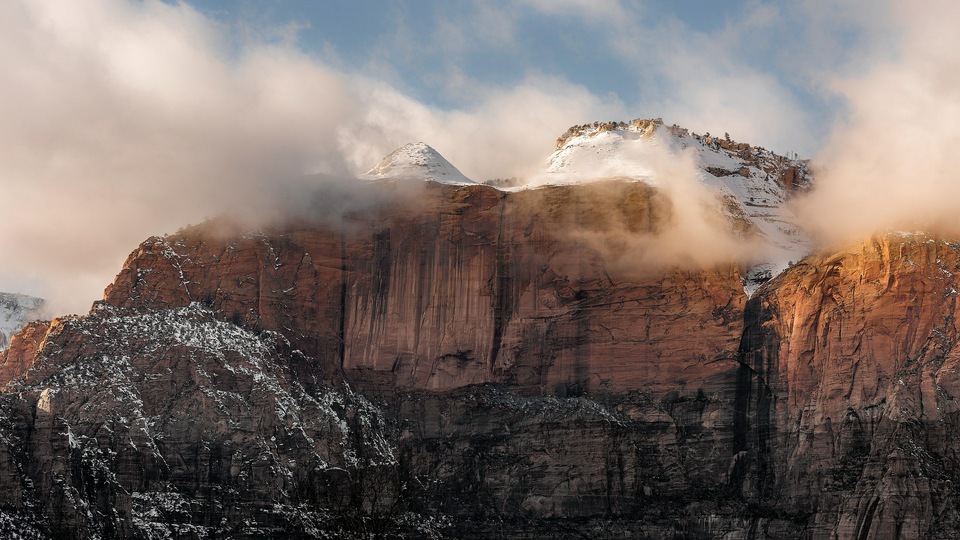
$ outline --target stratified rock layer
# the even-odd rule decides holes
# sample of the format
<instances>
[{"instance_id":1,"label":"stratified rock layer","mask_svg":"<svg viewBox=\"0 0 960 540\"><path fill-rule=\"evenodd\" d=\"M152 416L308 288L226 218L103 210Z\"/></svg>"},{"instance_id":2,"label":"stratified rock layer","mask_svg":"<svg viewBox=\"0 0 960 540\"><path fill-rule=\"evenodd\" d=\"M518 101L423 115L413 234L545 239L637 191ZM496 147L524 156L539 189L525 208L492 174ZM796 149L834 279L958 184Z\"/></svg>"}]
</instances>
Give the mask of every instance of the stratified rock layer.
<instances>
[{"instance_id":1,"label":"stratified rock layer","mask_svg":"<svg viewBox=\"0 0 960 540\"><path fill-rule=\"evenodd\" d=\"M145 242L131 255L106 297L89 315L29 326L0 357L3 415L0 443L0 526L54 536L307 537L384 535L454 537L843 538L953 538L960 532L954 485L958 485L956 309L960 246L935 238L893 235L798 263L747 300L736 265L700 271L657 268L623 247L623 237L653 237L670 218L670 206L643 183L613 183L506 193L483 187L424 186L420 205L401 205L336 221L307 221L247 235L216 222Z\"/></svg>"}]
</instances>

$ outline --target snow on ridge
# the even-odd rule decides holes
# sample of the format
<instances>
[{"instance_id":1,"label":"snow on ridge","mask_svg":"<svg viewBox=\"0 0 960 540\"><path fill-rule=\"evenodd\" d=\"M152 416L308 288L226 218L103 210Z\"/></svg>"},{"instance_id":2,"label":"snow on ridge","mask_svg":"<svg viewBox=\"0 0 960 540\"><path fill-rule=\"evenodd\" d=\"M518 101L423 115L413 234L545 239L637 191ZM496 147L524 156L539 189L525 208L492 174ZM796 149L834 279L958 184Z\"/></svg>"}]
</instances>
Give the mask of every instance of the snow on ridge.
<instances>
[{"instance_id":1,"label":"snow on ridge","mask_svg":"<svg viewBox=\"0 0 960 540\"><path fill-rule=\"evenodd\" d=\"M546 159L542 173L528 180L524 187L531 188L543 186L587 183L608 178L626 178L643 181L652 185L657 185L655 162L669 151L666 139L656 136L658 124L654 121L635 120L629 124L619 123L596 124L592 126L574 126L559 138L556 151Z\"/></svg>"},{"instance_id":2,"label":"snow on ridge","mask_svg":"<svg viewBox=\"0 0 960 540\"><path fill-rule=\"evenodd\" d=\"M551 186L574 185L614 179L641 182L656 187L670 187L674 174L693 174L692 179L717 200L717 208L733 222L748 222L769 244L769 253L751 266L745 279L745 290L750 296L770 277L775 276L810 252L812 242L799 228L787 202L793 190L807 188L811 182L807 162L778 155L767 149L733 141L729 136L715 137L693 133L676 125L666 126L661 119L637 119L629 122L599 122L571 127L558 139L555 152L547 158L540 173L509 186L486 183L502 191L516 191ZM456 185L477 185L426 143L409 143L396 150L360 178L371 180L416 179Z\"/></svg>"},{"instance_id":3,"label":"snow on ridge","mask_svg":"<svg viewBox=\"0 0 960 540\"><path fill-rule=\"evenodd\" d=\"M380 163L360 177L369 180L418 179L453 185L473 185L477 183L464 175L438 152L424 142L407 143L385 157Z\"/></svg>"},{"instance_id":4,"label":"snow on ridge","mask_svg":"<svg viewBox=\"0 0 960 540\"><path fill-rule=\"evenodd\" d=\"M806 189L811 183L807 162L778 155L764 148L734 141L726 133L722 138L696 134L678 126L666 126L661 119L638 119L630 122L610 122L573 126L557 140L557 150L546 160L542 172L517 189L527 189L553 185L581 184L616 178L642 182L655 187L668 186L683 160L691 160L697 183L705 187L718 201L718 208L732 220L749 222L767 241L771 250L761 261L757 261L748 269L744 284L745 292L750 296L766 281L809 253L812 242L799 228L787 203L793 189Z\"/></svg>"},{"instance_id":5,"label":"snow on ridge","mask_svg":"<svg viewBox=\"0 0 960 540\"><path fill-rule=\"evenodd\" d=\"M255 332L218 318L215 310L196 302L180 308L141 310L115 307L99 302L88 315L64 317L55 321L71 334L81 336L93 348L80 350L80 355L63 363L58 347L46 347L34 376L13 382L17 391L46 393L54 404L47 407L65 415L64 406L79 395L88 397L78 401L96 404L100 415L144 435L145 444L162 437L163 418L154 415L157 402L146 408L143 390L168 379L177 380L171 374L174 369L194 383L190 386L209 407L208 412L234 429L253 411L275 419L263 425L268 431L274 427L317 448L336 442L316 456L315 467L326 468L396 463L395 450L384 433L381 409L345 384L341 389L328 386L307 391L291 372L285 355L302 356L301 351L289 351L290 344L282 334L267 330ZM170 349L178 349L175 367L156 360L169 357ZM359 435L347 416L353 410L363 430ZM282 474L291 475L287 467L279 464ZM355 445L361 444L368 450L360 452Z\"/></svg>"}]
</instances>

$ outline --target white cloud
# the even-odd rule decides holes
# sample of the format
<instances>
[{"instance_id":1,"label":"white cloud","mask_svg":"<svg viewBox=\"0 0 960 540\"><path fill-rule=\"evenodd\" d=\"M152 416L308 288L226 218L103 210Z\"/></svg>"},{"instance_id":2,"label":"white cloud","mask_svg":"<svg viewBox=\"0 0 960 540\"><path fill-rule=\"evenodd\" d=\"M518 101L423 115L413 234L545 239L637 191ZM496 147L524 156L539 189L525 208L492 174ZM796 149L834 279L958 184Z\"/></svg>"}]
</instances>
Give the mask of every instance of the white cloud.
<instances>
[{"instance_id":1,"label":"white cloud","mask_svg":"<svg viewBox=\"0 0 960 540\"><path fill-rule=\"evenodd\" d=\"M960 43L953 21L960 15L960 6L950 1L925 3L926 9L917 9L914 4L899 3L894 14L902 31L888 34L896 50L887 58L879 57L869 66L837 80L835 86L846 99L850 109L849 117L835 131L818 160L822 167L818 177L818 188L801 207L809 224L827 240L840 242L858 240L877 231L892 229L937 229L960 234L960 221L955 204L960 197L960 181L956 173L960 168Z\"/></svg>"},{"instance_id":2,"label":"white cloud","mask_svg":"<svg viewBox=\"0 0 960 540\"><path fill-rule=\"evenodd\" d=\"M430 107L408 97L387 86L370 81L358 85L364 92L360 97L364 104L362 115L341 131L341 146L356 171L373 164L390 150L418 138L432 145L468 176L479 181L498 177L521 176L540 166L553 149L556 138L572 124L586 122L594 118L621 117L626 114L624 105L613 97L601 98L582 88L556 78L540 76L528 78L510 89L490 87L480 92L483 97L470 108L449 111Z\"/></svg>"},{"instance_id":3,"label":"white cloud","mask_svg":"<svg viewBox=\"0 0 960 540\"><path fill-rule=\"evenodd\" d=\"M544 14L582 17L597 22L613 22L618 23L628 19L628 10L620 0L520 0L521 4L526 5Z\"/></svg>"}]
</instances>

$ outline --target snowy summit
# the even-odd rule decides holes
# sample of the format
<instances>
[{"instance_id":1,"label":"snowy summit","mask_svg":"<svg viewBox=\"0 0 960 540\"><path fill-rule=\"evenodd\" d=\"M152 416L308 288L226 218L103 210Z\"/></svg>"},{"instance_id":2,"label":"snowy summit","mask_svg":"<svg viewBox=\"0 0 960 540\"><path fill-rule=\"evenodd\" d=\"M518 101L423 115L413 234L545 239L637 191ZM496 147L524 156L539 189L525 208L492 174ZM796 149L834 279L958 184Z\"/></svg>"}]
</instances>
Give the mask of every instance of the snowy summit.
<instances>
[{"instance_id":1,"label":"snowy summit","mask_svg":"<svg viewBox=\"0 0 960 540\"><path fill-rule=\"evenodd\" d=\"M456 185L471 185L476 183L464 175L438 152L427 144L420 142L406 144L384 158L380 163L365 174L361 178L373 180L416 179Z\"/></svg>"},{"instance_id":2,"label":"snowy summit","mask_svg":"<svg viewBox=\"0 0 960 540\"><path fill-rule=\"evenodd\" d=\"M571 127L558 139L555 152L548 157L541 172L512 187L496 187L508 191L534 189L546 186L581 184L614 179L647 183L656 188L670 190L683 183L692 184L716 202L717 209L733 223L747 227L766 239L769 249L763 260L753 261L747 270L745 289L751 295L762 284L808 253L811 241L798 227L787 202L795 192L805 190L812 182L806 161L787 158L766 149L735 141L726 134L722 137L697 134L675 125L667 126L659 119L637 119L629 122L599 122ZM455 185L476 185L429 145L419 142L408 144L394 151L360 178L371 180L413 179Z\"/></svg>"},{"instance_id":3,"label":"snowy summit","mask_svg":"<svg viewBox=\"0 0 960 540\"><path fill-rule=\"evenodd\" d=\"M656 187L665 187L677 180L675 175L686 171L718 201L720 210L733 221L747 222L768 240L772 249L769 258L751 266L745 287L749 295L766 280L780 273L792 261L798 260L810 251L810 240L798 227L787 202L794 191L806 189L812 183L807 162L778 155L769 150L734 141L726 134L722 137L696 134L675 125L666 127L660 119L639 119L629 122L610 122L573 126L557 140L557 149L546 161L542 173L530 179L525 188L533 188L548 185L578 184L617 178L643 182ZM677 163L692 162L693 167L686 170Z\"/></svg>"}]
</instances>

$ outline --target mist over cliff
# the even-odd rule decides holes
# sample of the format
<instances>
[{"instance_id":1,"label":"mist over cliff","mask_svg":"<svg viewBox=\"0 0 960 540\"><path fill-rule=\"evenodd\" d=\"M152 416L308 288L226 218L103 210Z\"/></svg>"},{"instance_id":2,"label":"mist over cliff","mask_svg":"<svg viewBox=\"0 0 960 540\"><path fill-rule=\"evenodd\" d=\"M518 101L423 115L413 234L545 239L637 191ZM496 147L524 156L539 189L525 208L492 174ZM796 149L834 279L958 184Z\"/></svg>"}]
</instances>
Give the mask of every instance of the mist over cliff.
<instances>
[{"instance_id":1,"label":"mist over cliff","mask_svg":"<svg viewBox=\"0 0 960 540\"><path fill-rule=\"evenodd\" d=\"M954 235L960 233L960 223L954 204L959 194L957 146L960 142L960 115L957 97L960 87L957 70L960 65L960 39L945 21L960 14L956 3L935 2L918 9L907 3L896 3L892 14L902 23L889 37L888 47L894 49L894 54L863 65L854 74L833 79L832 85L846 101L849 109L815 159L817 170L817 188L799 207L807 226L827 242L841 243L858 240L880 230L932 230Z\"/></svg>"},{"instance_id":2,"label":"mist over cliff","mask_svg":"<svg viewBox=\"0 0 960 540\"><path fill-rule=\"evenodd\" d=\"M288 44L251 40L232 50L232 38L216 23L187 4L102 0L81 8L65 2L12 2L1 7L3 63L0 79L7 90L0 123L0 164L6 205L0 236L0 249L5 257L0 273L0 289L22 290L50 298L55 310L86 311L130 249L146 236L171 232L229 210L258 216L261 202L307 174L322 173L346 179L367 169L394 148L412 140L427 139L479 178L509 177L540 159L572 117L621 116L622 103L597 98L578 86L537 75L509 89L491 91L468 108L448 112L419 103L386 84L332 68Z\"/></svg>"}]
</instances>

